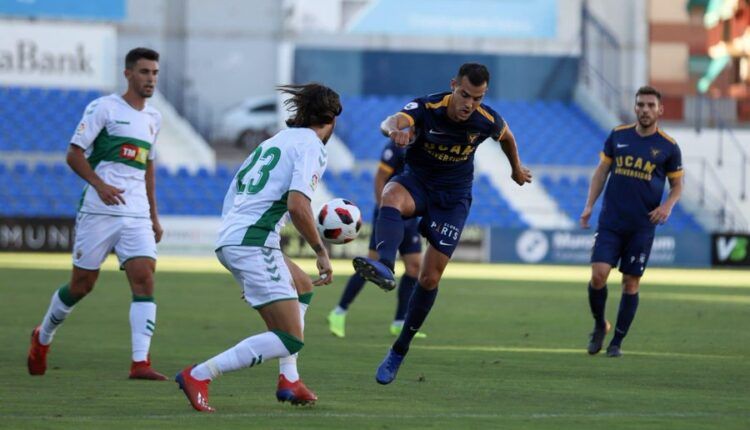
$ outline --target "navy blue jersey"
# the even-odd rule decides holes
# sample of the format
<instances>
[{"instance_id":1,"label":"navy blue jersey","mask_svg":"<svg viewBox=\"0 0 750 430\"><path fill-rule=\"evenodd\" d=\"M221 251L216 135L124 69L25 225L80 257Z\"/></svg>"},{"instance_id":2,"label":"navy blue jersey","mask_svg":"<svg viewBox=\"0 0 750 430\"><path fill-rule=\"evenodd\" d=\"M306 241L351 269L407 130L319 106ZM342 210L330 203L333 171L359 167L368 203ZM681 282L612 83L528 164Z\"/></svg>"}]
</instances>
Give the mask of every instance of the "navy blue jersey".
<instances>
[{"instance_id":1,"label":"navy blue jersey","mask_svg":"<svg viewBox=\"0 0 750 430\"><path fill-rule=\"evenodd\" d=\"M600 155L602 160L611 164L610 173L599 219L600 226L624 230L635 230L654 226L649 219L649 213L661 204L666 178L674 178L683 176L681 153L679 147L673 139L660 130L648 136L640 136L636 131L636 124L619 126L612 130L604 145L603 151Z\"/></svg>"},{"instance_id":2,"label":"navy blue jersey","mask_svg":"<svg viewBox=\"0 0 750 430\"><path fill-rule=\"evenodd\" d=\"M400 147L391 140L389 140L381 154L379 168L389 172L389 179L394 176L401 173L404 169L406 148Z\"/></svg>"},{"instance_id":3,"label":"navy blue jersey","mask_svg":"<svg viewBox=\"0 0 750 430\"><path fill-rule=\"evenodd\" d=\"M406 171L412 173L431 189L471 190L474 166L474 154L478 145L490 136L496 140L501 139L506 130L507 126L503 118L487 105L481 104L466 121L456 122L450 119L447 114L447 108L452 95L448 92L417 98L406 105L399 113L407 118L410 124L415 130L415 141L406 148Z\"/></svg>"}]
</instances>

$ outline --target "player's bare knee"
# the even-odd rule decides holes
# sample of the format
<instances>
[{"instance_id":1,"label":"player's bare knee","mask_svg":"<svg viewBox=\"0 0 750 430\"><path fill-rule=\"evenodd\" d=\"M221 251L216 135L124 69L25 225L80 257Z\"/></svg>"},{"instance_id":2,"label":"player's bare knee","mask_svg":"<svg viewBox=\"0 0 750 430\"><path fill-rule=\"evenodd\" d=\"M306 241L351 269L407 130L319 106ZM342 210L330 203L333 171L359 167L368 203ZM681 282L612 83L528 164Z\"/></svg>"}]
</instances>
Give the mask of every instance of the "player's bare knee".
<instances>
[{"instance_id":1,"label":"player's bare knee","mask_svg":"<svg viewBox=\"0 0 750 430\"><path fill-rule=\"evenodd\" d=\"M432 290L438 287L440 279L440 275L435 272L430 273L421 273L419 277L419 284L423 289L428 290Z\"/></svg>"},{"instance_id":2,"label":"player's bare knee","mask_svg":"<svg viewBox=\"0 0 750 430\"><path fill-rule=\"evenodd\" d=\"M592 288L596 289L600 289L604 288L607 282L608 274L597 271L593 271L591 279L591 284Z\"/></svg>"},{"instance_id":3,"label":"player's bare knee","mask_svg":"<svg viewBox=\"0 0 750 430\"><path fill-rule=\"evenodd\" d=\"M629 277L625 276L623 280L623 292L626 294L637 294L639 291L640 277Z\"/></svg>"},{"instance_id":4,"label":"player's bare knee","mask_svg":"<svg viewBox=\"0 0 750 430\"><path fill-rule=\"evenodd\" d=\"M413 263L415 262L405 262L405 274L408 276L413 277L417 277L419 273L420 266L419 262Z\"/></svg>"}]
</instances>

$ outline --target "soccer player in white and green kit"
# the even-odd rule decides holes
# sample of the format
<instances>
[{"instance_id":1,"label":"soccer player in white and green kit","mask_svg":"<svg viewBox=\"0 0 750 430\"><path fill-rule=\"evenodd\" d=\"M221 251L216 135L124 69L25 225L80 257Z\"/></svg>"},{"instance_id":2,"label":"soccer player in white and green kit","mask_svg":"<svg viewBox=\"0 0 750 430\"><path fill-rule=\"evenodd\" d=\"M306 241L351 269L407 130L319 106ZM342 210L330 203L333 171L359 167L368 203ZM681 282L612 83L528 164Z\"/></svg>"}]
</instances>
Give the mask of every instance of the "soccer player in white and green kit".
<instances>
[{"instance_id":1,"label":"soccer player in white and green kit","mask_svg":"<svg viewBox=\"0 0 750 430\"><path fill-rule=\"evenodd\" d=\"M292 96L284 103L291 108L293 115L286 123L290 127L261 143L243 163L231 183L225 197L216 254L221 263L232 273L242 289L244 300L259 312L268 330L246 338L233 347L195 366L188 366L174 377L195 410L206 412L215 411L208 403L208 384L223 373L257 365L274 358L286 358L296 353L304 346L300 306L292 275L280 248L280 232L287 214L300 234L316 253L319 278L312 284L323 285L332 282L332 272L329 258L317 231L311 204L311 198L327 164L326 144L333 132L341 107L340 98L336 92L320 84L280 86L280 91Z\"/></svg>"},{"instance_id":2,"label":"soccer player in white and green kit","mask_svg":"<svg viewBox=\"0 0 750 430\"><path fill-rule=\"evenodd\" d=\"M47 367L47 355L55 332L80 300L93 290L100 268L109 253L114 250L130 284L133 299L130 310L132 361L129 377L133 379L166 380L165 376L153 370L150 364L149 349L156 322L156 307L153 296L155 264L157 255L156 246L163 232L158 219L155 190L154 146L160 129L162 115L145 101L154 94L159 70L159 53L148 48L135 48L126 55L124 75L128 82L128 89L123 95L113 94L96 99L88 105L68 147L67 164L86 181L76 220L72 275L70 281L53 293L50 305L40 325L33 329L27 363L30 375L44 375Z\"/></svg>"}]
</instances>

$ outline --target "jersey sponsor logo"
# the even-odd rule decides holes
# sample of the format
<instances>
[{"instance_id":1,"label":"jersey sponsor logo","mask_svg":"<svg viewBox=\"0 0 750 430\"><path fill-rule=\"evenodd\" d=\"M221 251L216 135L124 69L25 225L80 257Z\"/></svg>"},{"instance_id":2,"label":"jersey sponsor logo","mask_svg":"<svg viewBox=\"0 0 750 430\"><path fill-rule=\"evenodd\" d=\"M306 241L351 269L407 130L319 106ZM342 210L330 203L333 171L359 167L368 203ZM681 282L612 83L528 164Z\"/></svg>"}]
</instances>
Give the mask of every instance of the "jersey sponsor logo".
<instances>
[{"instance_id":1,"label":"jersey sponsor logo","mask_svg":"<svg viewBox=\"0 0 750 430\"><path fill-rule=\"evenodd\" d=\"M81 135L85 132L86 126L84 122L81 122L77 128L76 131L76 135Z\"/></svg>"},{"instance_id":2,"label":"jersey sponsor logo","mask_svg":"<svg viewBox=\"0 0 750 430\"><path fill-rule=\"evenodd\" d=\"M625 148L629 146L629 144L618 144L620 143L616 144L616 146L618 149Z\"/></svg>"},{"instance_id":3,"label":"jersey sponsor logo","mask_svg":"<svg viewBox=\"0 0 750 430\"><path fill-rule=\"evenodd\" d=\"M315 191L318 185L319 181L319 177L317 174L313 174L310 185L312 191Z\"/></svg>"},{"instance_id":4,"label":"jersey sponsor logo","mask_svg":"<svg viewBox=\"0 0 750 430\"><path fill-rule=\"evenodd\" d=\"M390 160L393 156L393 151L390 149L386 149L383 153L383 159L387 161L388 160Z\"/></svg>"},{"instance_id":5,"label":"jersey sponsor logo","mask_svg":"<svg viewBox=\"0 0 750 430\"><path fill-rule=\"evenodd\" d=\"M134 145L130 144L122 144L120 151L120 157L124 159L131 160L135 160L138 155L138 147Z\"/></svg>"},{"instance_id":6,"label":"jersey sponsor logo","mask_svg":"<svg viewBox=\"0 0 750 430\"><path fill-rule=\"evenodd\" d=\"M409 103L405 105L403 109L406 110L412 110L417 108L418 106L419 105L415 102L409 102Z\"/></svg>"},{"instance_id":7,"label":"jersey sponsor logo","mask_svg":"<svg viewBox=\"0 0 750 430\"><path fill-rule=\"evenodd\" d=\"M441 130L432 129L432 127L429 131L430 134L435 135L443 135L447 134L447 133Z\"/></svg>"},{"instance_id":8,"label":"jersey sponsor logo","mask_svg":"<svg viewBox=\"0 0 750 430\"><path fill-rule=\"evenodd\" d=\"M659 155L661 151L655 148L650 148L650 151L653 158L655 158Z\"/></svg>"},{"instance_id":9,"label":"jersey sponsor logo","mask_svg":"<svg viewBox=\"0 0 750 430\"><path fill-rule=\"evenodd\" d=\"M131 123L129 121L119 120L115 120L116 125L117 124L128 125Z\"/></svg>"},{"instance_id":10,"label":"jersey sponsor logo","mask_svg":"<svg viewBox=\"0 0 750 430\"><path fill-rule=\"evenodd\" d=\"M468 141L470 144L474 144L479 136L481 134L479 133L468 133Z\"/></svg>"},{"instance_id":11,"label":"jersey sponsor logo","mask_svg":"<svg viewBox=\"0 0 750 430\"><path fill-rule=\"evenodd\" d=\"M455 244L447 242L445 242L442 240L440 240L439 243L442 246L454 246Z\"/></svg>"},{"instance_id":12,"label":"jersey sponsor logo","mask_svg":"<svg viewBox=\"0 0 750 430\"><path fill-rule=\"evenodd\" d=\"M640 157L636 157L629 155L626 156L619 156L615 157L616 166L614 174L627 176L648 181L650 181L653 173L657 165Z\"/></svg>"},{"instance_id":13,"label":"jersey sponsor logo","mask_svg":"<svg viewBox=\"0 0 750 430\"><path fill-rule=\"evenodd\" d=\"M424 147L427 153L434 158L440 161L449 162L458 162L467 161L476 148L476 146L462 145L445 145L425 142Z\"/></svg>"},{"instance_id":14,"label":"jersey sponsor logo","mask_svg":"<svg viewBox=\"0 0 750 430\"><path fill-rule=\"evenodd\" d=\"M137 162L141 164L146 164L149 151L146 149L141 148L135 145L126 143L121 146L120 151L120 158Z\"/></svg>"}]
</instances>

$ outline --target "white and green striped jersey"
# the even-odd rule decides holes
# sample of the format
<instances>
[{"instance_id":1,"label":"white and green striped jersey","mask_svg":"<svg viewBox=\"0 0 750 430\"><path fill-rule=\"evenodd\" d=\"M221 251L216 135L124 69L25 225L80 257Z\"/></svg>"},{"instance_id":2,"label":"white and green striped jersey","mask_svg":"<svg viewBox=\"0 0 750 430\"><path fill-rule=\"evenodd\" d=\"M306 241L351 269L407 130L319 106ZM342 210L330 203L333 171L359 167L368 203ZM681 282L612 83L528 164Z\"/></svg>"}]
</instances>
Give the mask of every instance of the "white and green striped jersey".
<instances>
[{"instance_id":1,"label":"white and green striped jersey","mask_svg":"<svg viewBox=\"0 0 750 430\"><path fill-rule=\"evenodd\" d=\"M79 207L79 212L86 213L136 217L150 217L145 182L145 173L148 160L153 160L155 156L153 147L160 129L161 115L157 110L147 104L143 110L139 111L133 108L117 93L95 99L88 105L70 143L84 149L88 161L97 174L105 183L124 190L123 197L125 204L107 206L103 203L94 189L87 185L84 190Z\"/></svg>"},{"instance_id":2,"label":"white and green striped jersey","mask_svg":"<svg viewBox=\"0 0 750 430\"><path fill-rule=\"evenodd\" d=\"M300 192L311 199L327 165L327 153L324 145L313 130L306 128L292 128L281 131L271 138L260 144L243 163L231 183L225 197L217 248L230 245L261 246L272 248L280 248L280 231L286 221L288 193L293 190Z\"/></svg>"}]
</instances>

